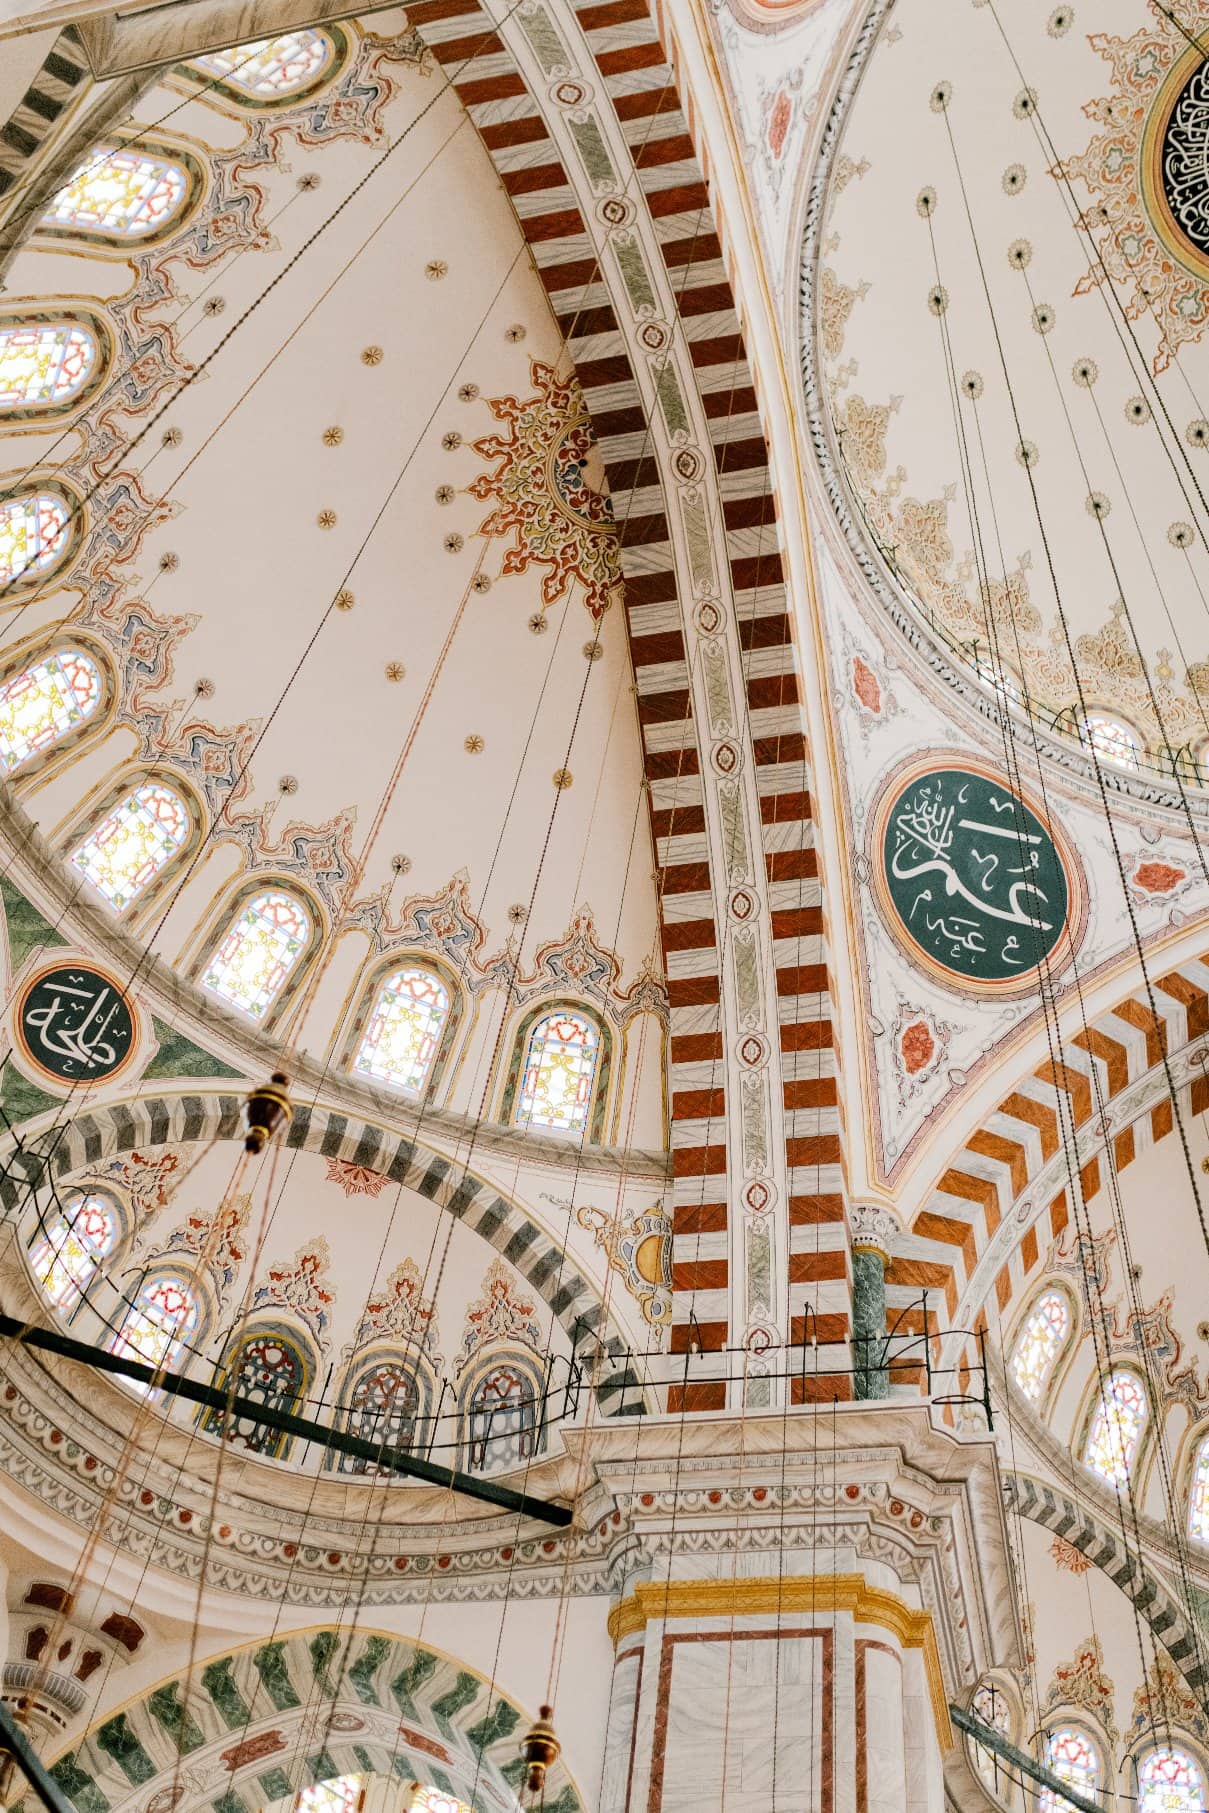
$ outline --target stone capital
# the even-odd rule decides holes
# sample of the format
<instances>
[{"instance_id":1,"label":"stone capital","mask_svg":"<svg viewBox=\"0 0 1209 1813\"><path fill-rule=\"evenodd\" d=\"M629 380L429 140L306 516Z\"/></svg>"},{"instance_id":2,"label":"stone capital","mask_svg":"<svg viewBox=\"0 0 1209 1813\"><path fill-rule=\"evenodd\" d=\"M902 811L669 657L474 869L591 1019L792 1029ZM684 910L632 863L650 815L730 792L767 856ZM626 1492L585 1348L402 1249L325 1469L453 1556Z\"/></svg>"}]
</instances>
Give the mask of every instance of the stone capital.
<instances>
[{"instance_id":1,"label":"stone capital","mask_svg":"<svg viewBox=\"0 0 1209 1813\"><path fill-rule=\"evenodd\" d=\"M877 1204L852 1204L849 1211L853 1249L878 1251L887 1262L893 1254L902 1230L900 1222L892 1212Z\"/></svg>"}]
</instances>

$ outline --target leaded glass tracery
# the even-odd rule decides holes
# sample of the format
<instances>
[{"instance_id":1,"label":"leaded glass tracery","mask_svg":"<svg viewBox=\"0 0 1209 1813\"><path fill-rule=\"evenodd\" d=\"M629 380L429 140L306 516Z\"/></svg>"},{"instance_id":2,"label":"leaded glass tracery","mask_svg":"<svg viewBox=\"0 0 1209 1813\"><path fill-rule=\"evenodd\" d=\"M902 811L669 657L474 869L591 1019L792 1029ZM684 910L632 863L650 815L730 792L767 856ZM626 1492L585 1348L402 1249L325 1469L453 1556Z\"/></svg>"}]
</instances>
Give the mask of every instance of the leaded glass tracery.
<instances>
[{"instance_id":1,"label":"leaded glass tracery","mask_svg":"<svg viewBox=\"0 0 1209 1813\"><path fill-rule=\"evenodd\" d=\"M267 890L251 899L228 930L201 977L202 985L254 1018L261 1019L280 993L310 941L312 929L311 917L297 898L281 890Z\"/></svg>"},{"instance_id":2,"label":"leaded glass tracery","mask_svg":"<svg viewBox=\"0 0 1209 1813\"><path fill-rule=\"evenodd\" d=\"M0 586L6 587L46 572L65 552L68 544L69 508L64 498L52 492L27 492L0 502Z\"/></svg>"},{"instance_id":3,"label":"leaded glass tracery","mask_svg":"<svg viewBox=\"0 0 1209 1813\"><path fill-rule=\"evenodd\" d=\"M356 1813L362 1798L362 1778L358 1775L344 1775L310 1785L299 1792L295 1805L296 1813Z\"/></svg>"},{"instance_id":4,"label":"leaded glass tracery","mask_svg":"<svg viewBox=\"0 0 1209 1813\"><path fill-rule=\"evenodd\" d=\"M30 1265L49 1303L62 1314L70 1312L84 1296L97 1273L116 1247L120 1230L118 1216L113 1204L103 1195L79 1192L67 1198L60 1213L46 1226L30 1251Z\"/></svg>"},{"instance_id":5,"label":"leaded glass tracery","mask_svg":"<svg viewBox=\"0 0 1209 1813\"><path fill-rule=\"evenodd\" d=\"M96 712L104 693L101 672L92 658L78 648L66 648L52 652L18 674L0 688L0 765L10 774L32 756L52 747Z\"/></svg>"},{"instance_id":6,"label":"leaded glass tracery","mask_svg":"<svg viewBox=\"0 0 1209 1813\"><path fill-rule=\"evenodd\" d=\"M196 1295L186 1280L173 1273L145 1280L132 1303L128 1305L124 1319L109 1344L110 1352L155 1367L171 1367L182 1349L196 1332L199 1320L199 1307ZM129 1380L134 1390L144 1393L150 1388Z\"/></svg>"},{"instance_id":7,"label":"leaded glass tracery","mask_svg":"<svg viewBox=\"0 0 1209 1813\"><path fill-rule=\"evenodd\" d=\"M0 329L0 412L48 407L68 401L86 385L96 363L97 347L93 334L81 323L63 320L10 326Z\"/></svg>"},{"instance_id":8,"label":"leaded glass tracery","mask_svg":"<svg viewBox=\"0 0 1209 1813\"><path fill-rule=\"evenodd\" d=\"M1102 1767L1097 1748L1083 1731L1075 1727L1061 1727L1047 1733L1044 1744L1044 1761L1052 1772L1082 1795L1094 1799L1101 1784ZM1066 1813L1071 1804L1049 1787L1042 1789L1039 1801L1040 1813Z\"/></svg>"},{"instance_id":9,"label":"leaded glass tracery","mask_svg":"<svg viewBox=\"0 0 1209 1813\"><path fill-rule=\"evenodd\" d=\"M1105 1382L1090 1425L1083 1458L1086 1466L1111 1484L1122 1486L1127 1484L1148 1416L1148 1406L1142 1383L1131 1371L1119 1370L1113 1372Z\"/></svg>"},{"instance_id":10,"label":"leaded glass tracery","mask_svg":"<svg viewBox=\"0 0 1209 1813\"><path fill-rule=\"evenodd\" d=\"M473 1813L472 1809L455 1798L428 1784L416 1784L409 1808L409 1813Z\"/></svg>"},{"instance_id":11,"label":"leaded glass tracery","mask_svg":"<svg viewBox=\"0 0 1209 1813\"><path fill-rule=\"evenodd\" d=\"M1205 1805L1203 1776L1199 1767L1188 1751L1173 1745L1164 1745L1151 1751L1139 1760L1137 1771L1138 1794L1137 1813L1201 1813Z\"/></svg>"},{"instance_id":12,"label":"leaded glass tracery","mask_svg":"<svg viewBox=\"0 0 1209 1813\"><path fill-rule=\"evenodd\" d=\"M1070 1307L1065 1292L1049 1289L1038 1299L1021 1328L1012 1351L1011 1365L1013 1377L1020 1390L1033 1402L1038 1402L1052 1373L1059 1353L1070 1332Z\"/></svg>"},{"instance_id":13,"label":"leaded glass tracery","mask_svg":"<svg viewBox=\"0 0 1209 1813\"><path fill-rule=\"evenodd\" d=\"M1013 1734L1012 1708L1006 1694L993 1682L984 1682L976 1690L970 1707L975 1716L1000 1735L1010 1740ZM999 1758L990 1749L974 1740L972 1746L975 1767L994 1792L1002 1798L1008 1782Z\"/></svg>"},{"instance_id":14,"label":"leaded glass tracery","mask_svg":"<svg viewBox=\"0 0 1209 1813\"><path fill-rule=\"evenodd\" d=\"M1193 1470L1189 1510L1189 1530L1192 1537L1209 1544L1209 1436L1198 1445Z\"/></svg>"},{"instance_id":15,"label":"leaded glass tracery","mask_svg":"<svg viewBox=\"0 0 1209 1813\"><path fill-rule=\"evenodd\" d=\"M354 1071L378 1079L414 1095L421 1093L427 1083L451 1007L450 994L436 973L416 965L392 971L379 986L353 1064Z\"/></svg>"},{"instance_id":16,"label":"leaded glass tracery","mask_svg":"<svg viewBox=\"0 0 1209 1813\"><path fill-rule=\"evenodd\" d=\"M501 1358L479 1377L467 1399L468 1444L467 1463L469 1470L485 1471L518 1464L534 1455L538 1428L538 1388L528 1369L509 1360Z\"/></svg>"},{"instance_id":17,"label":"leaded glass tracery","mask_svg":"<svg viewBox=\"0 0 1209 1813\"><path fill-rule=\"evenodd\" d=\"M278 1412L296 1412L308 1386L308 1366L298 1344L274 1330L261 1330L247 1334L226 1368L222 1389ZM276 1458L289 1451L290 1436L245 1414L227 1416L220 1410L207 1410L200 1419L205 1431L225 1438L229 1445Z\"/></svg>"},{"instance_id":18,"label":"leaded glass tracery","mask_svg":"<svg viewBox=\"0 0 1209 1813\"><path fill-rule=\"evenodd\" d=\"M1082 718L1078 725L1080 740L1093 751L1098 759L1107 760L1135 769L1139 766L1141 743L1137 735L1128 725L1104 712L1092 711Z\"/></svg>"},{"instance_id":19,"label":"leaded glass tracery","mask_svg":"<svg viewBox=\"0 0 1209 1813\"><path fill-rule=\"evenodd\" d=\"M72 854L69 862L121 912L142 892L183 845L189 831L189 815L184 801L175 791L157 782L148 782L133 791L106 816Z\"/></svg>"},{"instance_id":20,"label":"leaded glass tracery","mask_svg":"<svg viewBox=\"0 0 1209 1813\"><path fill-rule=\"evenodd\" d=\"M516 1124L560 1131L578 1132L586 1127L590 1110L600 1042L600 1029L589 1016L560 1006L538 1019L529 1033L515 1114Z\"/></svg>"},{"instance_id":21,"label":"leaded glass tracery","mask_svg":"<svg viewBox=\"0 0 1209 1813\"><path fill-rule=\"evenodd\" d=\"M333 59L333 44L325 34L308 28L286 33L270 40L261 40L194 59L191 67L208 76L221 78L226 86L247 97L260 100L281 99L309 86L321 76Z\"/></svg>"},{"instance_id":22,"label":"leaded glass tracery","mask_svg":"<svg viewBox=\"0 0 1209 1813\"><path fill-rule=\"evenodd\" d=\"M164 229L182 210L190 187L185 170L178 164L133 148L99 145L94 147L50 205L41 222L46 227L80 231L138 241Z\"/></svg>"},{"instance_id":23,"label":"leaded glass tracery","mask_svg":"<svg viewBox=\"0 0 1209 1813\"><path fill-rule=\"evenodd\" d=\"M413 1370L398 1359L386 1358L361 1373L354 1383L348 1397L345 1425L347 1433L385 1448L409 1451L416 1440L421 1411L421 1390ZM355 1474L382 1473L391 1478L393 1470L382 1470L369 1460L350 1455L341 1455L338 1460L339 1470Z\"/></svg>"}]
</instances>

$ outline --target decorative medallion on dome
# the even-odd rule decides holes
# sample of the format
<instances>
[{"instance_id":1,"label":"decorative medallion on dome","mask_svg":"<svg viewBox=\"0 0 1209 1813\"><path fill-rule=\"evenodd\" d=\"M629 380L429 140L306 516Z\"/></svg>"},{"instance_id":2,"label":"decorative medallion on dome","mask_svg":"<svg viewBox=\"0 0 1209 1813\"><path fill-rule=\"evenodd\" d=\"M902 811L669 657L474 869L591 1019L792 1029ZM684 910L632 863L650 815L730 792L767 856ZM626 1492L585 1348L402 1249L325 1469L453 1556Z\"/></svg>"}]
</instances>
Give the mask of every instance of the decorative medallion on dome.
<instances>
[{"instance_id":1,"label":"decorative medallion on dome","mask_svg":"<svg viewBox=\"0 0 1209 1813\"><path fill-rule=\"evenodd\" d=\"M611 502L603 487L603 466L577 378L560 379L554 367L535 359L530 361L530 377L537 393L523 401L512 395L489 400L490 411L508 430L476 440L472 447L482 458L499 462L493 473L480 475L469 487L470 495L497 506L479 527L483 535L512 537L503 562L504 574L521 574L534 565L547 569L542 581L542 608L554 606L566 597L574 580L583 587L585 605L596 620L602 616L620 587L616 526Z\"/></svg>"},{"instance_id":2,"label":"decorative medallion on dome","mask_svg":"<svg viewBox=\"0 0 1209 1813\"><path fill-rule=\"evenodd\" d=\"M894 934L933 975L1003 992L1032 981L1036 967L1053 953L1072 918L1071 907L1077 897L1073 856L1060 850L1052 831L1022 798L981 766L956 767L943 758L911 767L887 788L875 816L871 861L880 906Z\"/></svg>"},{"instance_id":3,"label":"decorative medallion on dome","mask_svg":"<svg viewBox=\"0 0 1209 1813\"><path fill-rule=\"evenodd\" d=\"M24 991L16 1017L19 1046L23 1056L39 1071L60 1083L107 1080L117 1074L129 1060L137 1044L134 1015L121 989L111 978L88 967L56 965L35 977Z\"/></svg>"}]
</instances>

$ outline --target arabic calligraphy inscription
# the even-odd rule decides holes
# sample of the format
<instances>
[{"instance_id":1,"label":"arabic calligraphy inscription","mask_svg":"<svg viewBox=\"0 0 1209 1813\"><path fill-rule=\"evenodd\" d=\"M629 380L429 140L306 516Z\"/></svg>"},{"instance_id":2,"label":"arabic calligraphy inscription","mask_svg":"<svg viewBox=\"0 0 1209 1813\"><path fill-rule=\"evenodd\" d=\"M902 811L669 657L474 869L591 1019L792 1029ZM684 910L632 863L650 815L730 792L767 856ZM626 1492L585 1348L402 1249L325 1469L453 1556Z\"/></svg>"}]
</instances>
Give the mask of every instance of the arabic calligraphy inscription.
<instances>
[{"instance_id":1,"label":"arabic calligraphy inscription","mask_svg":"<svg viewBox=\"0 0 1209 1813\"><path fill-rule=\"evenodd\" d=\"M60 1082L99 1081L111 1076L124 1065L136 1045L134 1016L122 992L109 978L81 965L54 967L35 978L24 994L18 1010L18 1024L25 1055L44 1072Z\"/></svg>"},{"instance_id":2,"label":"arabic calligraphy inscription","mask_svg":"<svg viewBox=\"0 0 1209 1813\"><path fill-rule=\"evenodd\" d=\"M931 961L950 974L985 983L1006 983L1027 975L1053 951L1066 925L1070 902L1069 880L1055 842L1037 815L1011 790L976 771L944 767L913 776L897 793L885 814L881 853L886 894L898 929Z\"/></svg>"}]
</instances>

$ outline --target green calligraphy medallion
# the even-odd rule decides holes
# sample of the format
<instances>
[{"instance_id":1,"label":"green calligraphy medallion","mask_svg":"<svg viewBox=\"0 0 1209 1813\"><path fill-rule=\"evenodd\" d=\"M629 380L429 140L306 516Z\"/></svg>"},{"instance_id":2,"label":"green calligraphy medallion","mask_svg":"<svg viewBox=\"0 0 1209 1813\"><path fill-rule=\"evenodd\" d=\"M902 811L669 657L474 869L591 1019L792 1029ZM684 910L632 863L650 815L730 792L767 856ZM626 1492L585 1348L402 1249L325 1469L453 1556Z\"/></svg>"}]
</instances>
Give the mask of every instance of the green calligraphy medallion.
<instances>
[{"instance_id":1,"label":"green calligraphy medallion","mask_svg":"<svg viewBox=\"0 0 1209 1813\"><path fill-rule=\"evenodd\" d=\"M1004 984L1028 975L1054 950L1066 926L1070 902L1069 880L1055 840L1036 814L1009 788L978 771L939 767L914 775L899 788L883 811L881 846L882 878L895 928L933 964L953 976L987 984Z\"/></svg>"}]
</instances>

